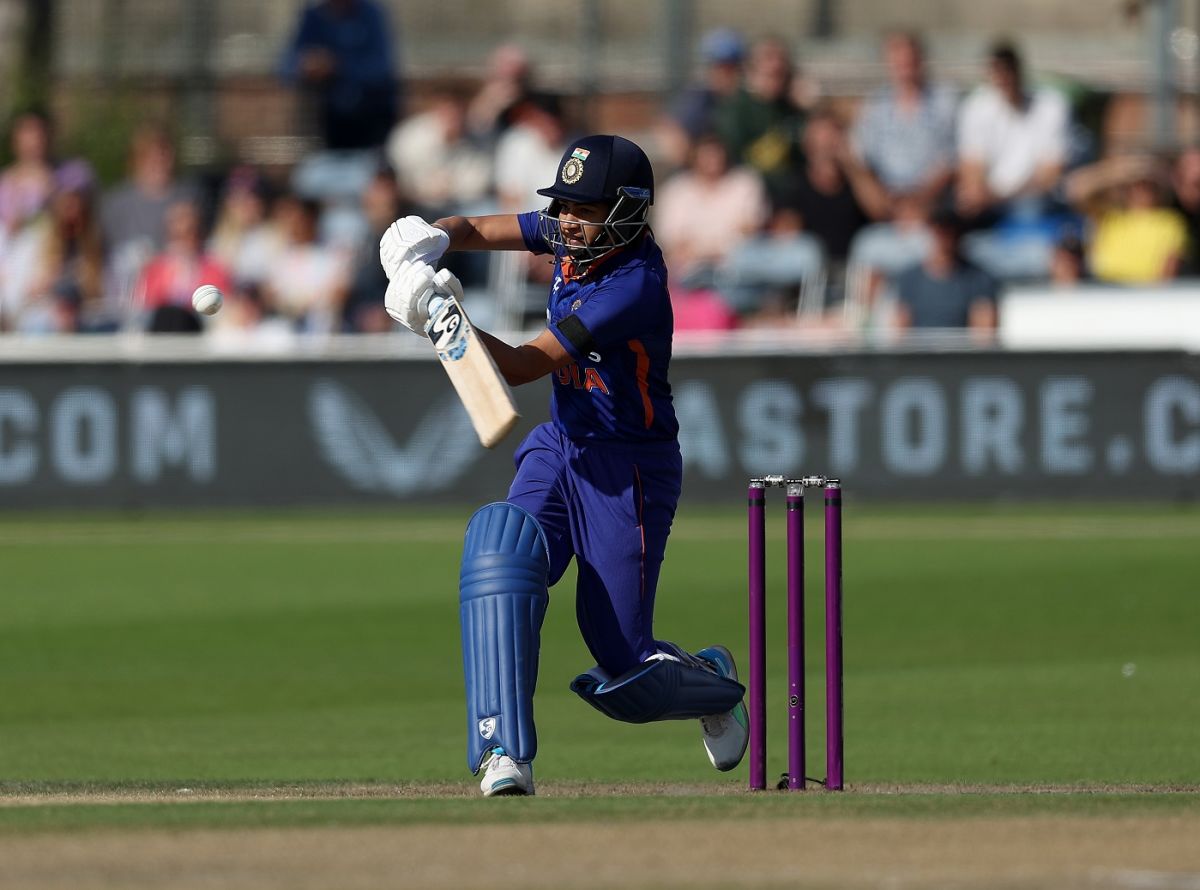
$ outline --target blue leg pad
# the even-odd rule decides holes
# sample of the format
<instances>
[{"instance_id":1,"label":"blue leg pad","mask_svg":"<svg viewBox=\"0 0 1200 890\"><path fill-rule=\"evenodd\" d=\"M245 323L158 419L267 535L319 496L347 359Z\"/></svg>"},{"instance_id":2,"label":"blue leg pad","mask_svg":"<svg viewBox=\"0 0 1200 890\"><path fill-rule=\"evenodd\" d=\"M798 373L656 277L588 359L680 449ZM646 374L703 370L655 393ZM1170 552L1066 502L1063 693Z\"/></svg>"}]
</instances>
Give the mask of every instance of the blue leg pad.
<instances>
[{"instance_id":1,"label":"blue leg pad","mask_svg":"<svg viewBox=\"0 0 1200 890\"><path fill-rule=\"evenodd\" d=\"M544 534L535 517L519 507L506 503L494 503L481 508L470 520L466 532L460 578L460 614L467 707L467 767L476 774L487 752L498 746L517 762L530 762L536 753L537 742L533 714L533 696L537 676L541 626L548 601L549 556Z\"/></svg>"},{"instance_id":2,"label":"blue leg pad","mask_svg":"<svg viewBox=\"0 0 1200 890\"><path fill-rule=\"evenodd\" d=\"M746 689L735 681L724 678L708 670L665 658L648 661L615 678L607 679L594 671L580 675L571 683L571 689L593 706L611 718L625 722L638 723L675 719L692 719L729 711L741 701Z\"/></svg>"}]
</instances>

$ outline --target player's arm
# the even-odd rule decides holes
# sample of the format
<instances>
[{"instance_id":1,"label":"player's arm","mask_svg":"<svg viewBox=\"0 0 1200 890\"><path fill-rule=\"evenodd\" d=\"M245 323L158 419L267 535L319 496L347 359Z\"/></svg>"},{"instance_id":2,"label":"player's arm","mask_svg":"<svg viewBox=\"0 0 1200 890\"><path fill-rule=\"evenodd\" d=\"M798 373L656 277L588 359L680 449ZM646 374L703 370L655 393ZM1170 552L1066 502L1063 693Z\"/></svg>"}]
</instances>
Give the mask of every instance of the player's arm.
<instances>
[{"instance_id":1,"label":"player's arm","mask_svg":"<svg viewBox=\"0 0 1200 890\"><path fill-rule=\"evenodd\" d=\"M394 279L404 264L421 263L433 265L449 250L526 250L527 246L522 236L518 217L514 215L499 215L472 217L454 216L443 218L432 224L417 216L411 215L395 220L380 239L380 262L389 280Z\"/></svg>"},{"instance_id":2,"label":"player's arm","mask_svg":"<svg viewBox=\"0 0 1200 890\"><path fill-rule=\"evenodd\" d=\"M450 236L447 251L472 250L526 250L526 245L516 216L511 214L472 217L452 216L439 219L433 223L434 227L444 230Z\"/></svg>"},{"instance_id":3,"label":"player's arm","mask_svg":"<svg viewBox=\"0 0 1200 890\"><path fill-rule=\"evenodd\" d=\"M475 329L491 354L506 382L513 386L531 382L573 362L573 358L553 333L548 329L543 330L536 338L519 346L512 346L482 330Z\"/></svg>"}]
</instances>

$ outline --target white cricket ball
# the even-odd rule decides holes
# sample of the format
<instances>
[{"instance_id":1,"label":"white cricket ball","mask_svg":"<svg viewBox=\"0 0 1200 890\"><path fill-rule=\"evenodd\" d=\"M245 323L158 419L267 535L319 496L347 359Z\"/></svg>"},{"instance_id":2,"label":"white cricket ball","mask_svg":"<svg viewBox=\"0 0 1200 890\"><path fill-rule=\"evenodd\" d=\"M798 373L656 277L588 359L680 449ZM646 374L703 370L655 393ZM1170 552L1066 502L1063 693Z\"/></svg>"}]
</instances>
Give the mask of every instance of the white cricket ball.
<instances>
[{"instance_id":1,"label":"white cricket ball","mask_svg":"<svg viewBox=\"0 0 1200 890\"><path fill-rule=\"evenodd\" d=\"M205 284L197 288L192 295L192 304L197 312L209 316L216 314L220 309L223 303L223 296L220 290L213 285Z\"/></svg>"}]
</instances>

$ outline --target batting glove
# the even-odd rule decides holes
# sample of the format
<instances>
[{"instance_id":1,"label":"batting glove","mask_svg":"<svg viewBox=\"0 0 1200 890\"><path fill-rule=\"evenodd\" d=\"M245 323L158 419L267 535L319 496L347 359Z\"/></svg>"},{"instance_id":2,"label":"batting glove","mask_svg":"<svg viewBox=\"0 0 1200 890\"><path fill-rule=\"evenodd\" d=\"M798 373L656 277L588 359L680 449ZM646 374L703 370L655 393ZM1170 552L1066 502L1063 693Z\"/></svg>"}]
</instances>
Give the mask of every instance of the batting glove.
<instances>
[{"instance_id":1,"label":"batting glove","mask_svg":"<svg viewBox=\"0 0 1200 890\"><path fill-rule=\"evenodd\" d=\"M418 216L407 216L392 223L380 240L380 262L389 280L396 277L403 263L421 262L433 265L448 250L450 238L447 232L428 223Z\"/></svg>"},{"instance_id":2,"label":"batting glove","mask_svg":"<svg viewBox=\"0 0 1200 890\"><path fill-rule=\"evenodd\" d=\"M458 279L447 269L436 272L427 263L404 261L389 284L385 297L385 309L393 319L415 333L423 334L430 315L447 296L452 295L462 301L462 287Z\"/></svg>"}]
</instances>

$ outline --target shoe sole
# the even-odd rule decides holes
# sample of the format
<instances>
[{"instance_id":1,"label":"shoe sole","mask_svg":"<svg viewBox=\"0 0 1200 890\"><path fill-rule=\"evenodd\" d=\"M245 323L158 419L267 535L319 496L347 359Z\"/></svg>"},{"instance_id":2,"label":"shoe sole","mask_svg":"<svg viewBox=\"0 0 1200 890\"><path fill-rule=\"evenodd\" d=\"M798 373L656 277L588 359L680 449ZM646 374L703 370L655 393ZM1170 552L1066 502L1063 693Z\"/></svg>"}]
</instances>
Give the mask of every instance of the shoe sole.
<instances>
[{"instance_id":1,"label":"shoe sole","mask_svg":"<svg viewBox=\"0 0 1200 890\"><path fill-rule=\"evenodd\" d=\"M725 678L738 682L736 662L728 648L721 645L711 646L710 650L721 654L730 668L730 672ZM748 731L739 756L734 762L726 766L713 765L718 771L728 772L736 768L744 758L748 745ZM733 711L740 711L744 719L738 722L736 717L732 718L744 727L748 727L748 714L744 702L739 702Z\"/></svg>"},{"instance_id":2,"label":"shoe sole","mask_svg":"<svg viewBox=\"0 0 1200 890\"><path fill-rule=\"evenodd\" d=\"M499 796L533 796L533 793L522 788L519 783L512 779L505 779L499 781L492 786L486 797Z\"/></svg>"}]
</instances>

